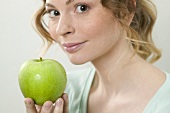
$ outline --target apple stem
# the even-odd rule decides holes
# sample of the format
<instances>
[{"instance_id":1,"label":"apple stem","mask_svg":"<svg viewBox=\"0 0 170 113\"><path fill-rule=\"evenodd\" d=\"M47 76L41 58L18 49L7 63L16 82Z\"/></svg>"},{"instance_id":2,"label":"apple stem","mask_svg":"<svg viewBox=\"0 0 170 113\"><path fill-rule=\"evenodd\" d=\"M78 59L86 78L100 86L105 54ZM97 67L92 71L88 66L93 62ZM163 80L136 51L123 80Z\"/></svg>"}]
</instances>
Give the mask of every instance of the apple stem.
<instances>
[{"instance_id":1,"label":"apple stem","mask_svg":"<svg viewBox=\"0 0 170 113\"><path fill-rule=\"evenodd\" d=\"M42 61L42 57L40 57L40 61Z\"/></svg>"}]
</instances>

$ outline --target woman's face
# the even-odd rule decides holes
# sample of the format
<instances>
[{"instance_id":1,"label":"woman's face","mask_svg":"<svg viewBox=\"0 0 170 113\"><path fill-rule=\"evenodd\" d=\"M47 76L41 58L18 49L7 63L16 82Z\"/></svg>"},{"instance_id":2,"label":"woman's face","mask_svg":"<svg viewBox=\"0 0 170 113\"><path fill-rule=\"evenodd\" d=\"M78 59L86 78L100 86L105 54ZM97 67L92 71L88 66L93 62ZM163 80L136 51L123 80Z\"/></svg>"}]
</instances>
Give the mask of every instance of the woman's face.
<instances>
[{"instance_id":1,"label":"woman's face","mask_svg":"<svg viewBox=\"0 0 170 113\"><path fill-rule=\"evenodd\" d=\"M48 13L50 18L49 19L48 28L49 26L49 32L52 37L61 47L65 52L72 63L77 64L81 64L85 63L89 61L92 61L104 55L112 49L114 49L114 46L121 36L121 29L122 29L117 21L109 11L108 9L104 8L100 2L100 0L69 0L71 1L63 0L47 0L46 3L46 9Z\"/></svg>"}]
</instances>

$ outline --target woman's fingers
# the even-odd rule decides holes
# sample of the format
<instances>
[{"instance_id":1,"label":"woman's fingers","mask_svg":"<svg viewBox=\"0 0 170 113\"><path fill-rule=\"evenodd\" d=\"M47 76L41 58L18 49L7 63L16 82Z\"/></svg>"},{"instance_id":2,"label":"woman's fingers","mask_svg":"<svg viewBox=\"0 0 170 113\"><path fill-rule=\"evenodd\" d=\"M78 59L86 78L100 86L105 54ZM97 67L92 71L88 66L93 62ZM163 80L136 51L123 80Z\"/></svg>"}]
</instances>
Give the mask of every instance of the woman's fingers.
<instances>
[{"instance_id":1,"label":"woman's fingers","mask_svg":"<svg viewBox=\"0 0 170 113\"><path fill-rule=\"evenodd\" d=\"M27 98L24 100L26 108L26 113L37 113L34 102L33 101L31 98Z\"/></svg>"},{"instance_id":2,"label":"woman's fingers","mask_svg":"<svg viewBox=\"0 0 170 113\"><path fill-rule=\"evenodd\" d=\"M53 103L50 101L46 101L43 105L41 109L41 113L52 113L53 109Z\"/></svg>"},{"instance_id":3,"label":"woman's fingers","mask_svg":"<svg viewBox=\"0 0 170 113\"><path fill-rule=\"evenodd\" d=\"M68 95L65 93L64 93L61 98L58 99L55 103L54 113L69 113L69 107L68 103L69 105Z\"/></svg>"},{"instance_id":4,"label":"woman's fingers","mask_svg":"<svg viewBox=\"0 0 170 113\"><path fill-rule=\"evenodd\" d=\"M34 101L30 98L26 98L24 102L25 102L26 109L26 113L69 113L69 107L68 103L69 105L68 95L64 93L61 98L60 98L55 102L55 106L54 107L53 102L49 101L47 101L42 105L44 106L40 106L36 105L35 107Z\"/></svg>"},{"instance_id":5,"label":"woman's fingers","mask_svg":"<svg viewBox=\"0 0 170 113\"><path fill-rule=\"evenodd\" d=\"M64 107L63 111L65 111L62 113L69 113L69 103L68 96L65 92L62 96L62 97L64 100Z\"/></svg>"},{"instance_id":6,"label":"woman's fingers","mask_svg":"<svg viewBox=\"0 0 170 113\"><path fill-rule=\"evenodd\" d=\"M38 113L42 112L41 111L42 106L38 105L36 105L36 109Z\"/></svg>"},{"instance_id":7,"label":"woman's fingers","mask_svg":"<svg viewBox=\"0 0 170 113\"><path fill-rule=\"evenodd\" d=\"M64 102L62 98L59 98L55 103L54 113L63 113L63 106Z\"/></svg>"}]
</instances>

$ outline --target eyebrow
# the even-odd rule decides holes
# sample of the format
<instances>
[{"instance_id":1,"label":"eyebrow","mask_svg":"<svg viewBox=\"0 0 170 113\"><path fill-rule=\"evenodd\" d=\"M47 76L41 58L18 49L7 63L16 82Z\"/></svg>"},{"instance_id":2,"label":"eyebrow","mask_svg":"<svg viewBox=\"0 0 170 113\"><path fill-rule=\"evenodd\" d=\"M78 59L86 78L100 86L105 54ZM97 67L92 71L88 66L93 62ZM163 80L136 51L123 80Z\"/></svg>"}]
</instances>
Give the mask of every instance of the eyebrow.
<instances>
[{"instance_id":1,"label":"eyebrow","mask_svg":"<svg viewBox=\"0 0 170 113\"><path fill-rule=\"evenodd\" d=\"M65 4L68 5L75 0L68 0L68 2L67 0Z\"/></svg>"},{"instance_id":2,"label":"eyebrow","mask_svg":"<svg viewBox=\"0 0 170 113\"><path fill-rule=\"evenodd\" d=\"M44 5L50 7L55 8L55 6L49 3L47 3Z\"/></svg>"},{"instance_id":3,"label":"eyebrow","mask_svg":"<svg viewBox=\"0 0 170 113\"><path fill-rule=\"evenodd\" d=\"M49 3L47 3L44 5L50 7L55 8L55 6ZM65 4L68 5L74 1L75 0L67 0Z\"/></svg>"}]
</instances>

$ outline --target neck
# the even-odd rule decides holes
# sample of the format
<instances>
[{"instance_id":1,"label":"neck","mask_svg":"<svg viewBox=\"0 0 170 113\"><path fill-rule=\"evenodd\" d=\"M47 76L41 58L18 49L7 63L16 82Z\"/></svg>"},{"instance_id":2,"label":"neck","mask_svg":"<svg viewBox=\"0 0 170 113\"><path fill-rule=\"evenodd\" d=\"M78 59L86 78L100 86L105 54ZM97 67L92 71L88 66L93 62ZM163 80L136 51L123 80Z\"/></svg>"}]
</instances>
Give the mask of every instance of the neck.
<instances>
[{"instance_id":1,"label":"neck","mask_svg":"<svg viewBox=\"0 0 170 113\"><path fill-rule=\"evenodd\" d=\"M129 79L127 75L126 77L127 70L127 66L128 67L134 62L136 58L140 58L136 55L134 55L134 52L132 48L128 42L124 39L122 39L111 49L105 55L100 57L100 58L95 59L92 63L96 69L96 75L93 83L94 89L97 88L95 89L99 88L103 93L104 91L107 95L109 94L113 94L113 92L117 93L123 89L127 89L123 87L128 85L125 84L130 81L127 80ZM122 84L123 82L124 84L124 85Z\"/></svg>"}]
</instances>

